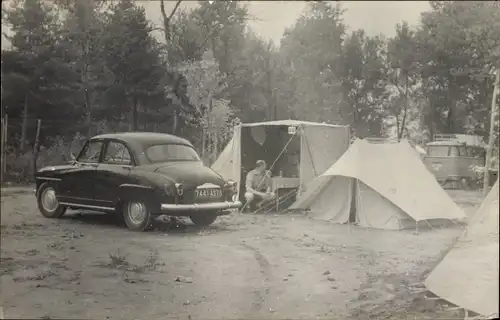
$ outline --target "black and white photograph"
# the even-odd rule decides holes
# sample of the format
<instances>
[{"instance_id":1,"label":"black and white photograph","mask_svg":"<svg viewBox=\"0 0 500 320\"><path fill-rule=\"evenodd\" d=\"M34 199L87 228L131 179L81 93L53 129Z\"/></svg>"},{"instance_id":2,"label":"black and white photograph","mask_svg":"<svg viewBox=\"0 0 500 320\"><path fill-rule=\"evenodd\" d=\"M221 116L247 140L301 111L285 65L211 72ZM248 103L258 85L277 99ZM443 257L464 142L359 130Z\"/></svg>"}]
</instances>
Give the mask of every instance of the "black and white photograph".
<instances>
[{"instance_id":1,"label":"black and white photograph","mask_svg":"<svg viewBox=\"0 0 500 320\"><path fill-rule=\"evenodd\" d=\"M0 319L213 320L221 319L284 320L372 320L495 319L499 317L499 259L500 1L353 1L111 0L2 0L1 41L1 104Z\"/></svg>"}]
</instances>

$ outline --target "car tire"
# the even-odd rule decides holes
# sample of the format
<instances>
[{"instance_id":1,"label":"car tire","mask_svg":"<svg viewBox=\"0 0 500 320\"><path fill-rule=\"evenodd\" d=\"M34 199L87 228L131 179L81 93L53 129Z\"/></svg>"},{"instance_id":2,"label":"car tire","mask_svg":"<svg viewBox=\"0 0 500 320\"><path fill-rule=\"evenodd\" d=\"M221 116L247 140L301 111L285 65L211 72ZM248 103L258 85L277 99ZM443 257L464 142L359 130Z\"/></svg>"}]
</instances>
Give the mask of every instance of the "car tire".
<instances>
[{"instance_id":1,"label":"car tire","mask_svg":"<svg viewBox=\"0 0 500 320\"><path fill-rule=\"evenodd\" d=\"M141 232L151 230L154 218L148 207L144 202L132 200L124 201L122 209L123 219L128 228L133 231L137 231Z\"/></svg>"},{"instance_id":2,"label":"car tire","mask_svg":"<svg viewBox=\"0 0 500 320\"><path fill-rule=\"evenodd\" d=\"M60 205L56 197L56 192L54 187L50 182L45 182L38 188L37 195L37 202L38 208L42 215L47 218L59 218L63 216L67 209L67 207Z\"/></svg>"},{"instance_id":3,"label":"car tire","mask_svg":"<svg viewBox=\"0 0 500 320\"><path fill-rule=\"evenodd\" d=\"M217 214L215 213L202 213L190 216L190 219L195 225L200 226L208 226L212 224L217 218Z\"/></svg>"}]
</instances>

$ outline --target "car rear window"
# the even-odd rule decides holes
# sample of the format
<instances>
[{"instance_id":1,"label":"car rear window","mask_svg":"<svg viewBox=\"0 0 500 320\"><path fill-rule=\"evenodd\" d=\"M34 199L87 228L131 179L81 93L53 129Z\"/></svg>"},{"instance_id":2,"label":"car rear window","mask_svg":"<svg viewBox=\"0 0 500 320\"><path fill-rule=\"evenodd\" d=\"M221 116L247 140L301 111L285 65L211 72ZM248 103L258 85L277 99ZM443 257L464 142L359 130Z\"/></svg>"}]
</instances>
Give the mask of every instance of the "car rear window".
<instances>
[{"instance_id":1,"label":"car rear window","mask_svg":"<svg viewBox=\"0 0 500 320\"><path fill-rule=\"evenodd\" d=\"M157 163L173 161L201 161L196 151L192 147L184 145L178 144L163 144L161 145L155 145L151 146L146 149L146 155L152 163Z\"/></svg>"}]
</instances>

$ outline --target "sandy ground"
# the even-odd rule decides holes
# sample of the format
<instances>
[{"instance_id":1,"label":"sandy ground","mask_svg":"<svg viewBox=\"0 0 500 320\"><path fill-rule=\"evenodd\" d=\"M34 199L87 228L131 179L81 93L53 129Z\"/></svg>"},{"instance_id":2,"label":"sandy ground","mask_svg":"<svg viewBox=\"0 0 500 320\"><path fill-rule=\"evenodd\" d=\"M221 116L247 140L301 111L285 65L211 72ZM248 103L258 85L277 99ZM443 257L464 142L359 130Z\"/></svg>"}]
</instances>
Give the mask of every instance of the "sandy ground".
<instances>
[{"instance_id":1,"label":"sandy ground","mask_svg":"<svg viewBox=\"0 0 500 320\"><path fill-rule=\"evenodd\" d=\"M6 318L127 319L253 319L311 319L316 318L351 319L396 319L413 314L412 319L429 319L437 315L436 306L429 307L421 298L421 282L461 232L461 226L427 231L383 231L315 221L299 215L257 215L237 214L219 219L213 226L203 229L189 225L185 228L169 228L164 224L159 224L160 230L144 233L134 233L115 225L106 215L70 212L61 220L44 219L37 211L33 193L27 188L2 189L1 220L1 262L0 269L1 291L0 305ZM451 196L470 214L474 212L482 198L478 192L452 191Z\"/></svg>"}]
</instances>

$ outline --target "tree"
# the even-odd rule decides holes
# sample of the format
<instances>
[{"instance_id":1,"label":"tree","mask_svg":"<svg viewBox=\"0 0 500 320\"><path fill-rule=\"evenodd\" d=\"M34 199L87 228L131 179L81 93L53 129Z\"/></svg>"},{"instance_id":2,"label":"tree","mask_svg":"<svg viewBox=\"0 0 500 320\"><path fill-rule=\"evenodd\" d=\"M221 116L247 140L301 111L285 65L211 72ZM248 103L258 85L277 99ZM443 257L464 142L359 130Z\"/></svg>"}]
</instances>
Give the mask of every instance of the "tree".
<instances>
[{"instance_id":1,"label":"tree","mask_svg":"<svg viewBox=\"0 0 500 320\"><path fill-rule=\"evenodd\" d=\"M105 62L112 75L112 84L107 92L108 101L115 112L110 113L114 116L129 112L132 131L138 129L140 110L157 110L159 106L165 105L165 94L164 89L161 85L165 72L160 57L160 48L157 42L151 35L152 28L145 15L144 9L137 6L133 0L122 0L115 4L111 5L110 10L105 19L105 33L103 37L103 47L105 54Z\"/></svg>"},{"instance_id":2,"label":"tree","mask_svg":"<svg viewBox=\"0 0 500 320\"><path fill-rule=\"evenodd\" d=\"M251 105L246 98L249 81L247 77L250 71L247 58L242 54L245 46L245 31L249 17L247 7L240 2L236 1L222 1L218 0L209 2L205 1L199 1L199 6L191 12L191 17L197 26L200 34L198 45L199 50L211 50L219 65L220 71L225 75L228 85L222 94L224 98L230 101L233 108L237 115L243 118L247 115Z\"/></svg>"},{"instance_id":3,"label":"tree","mask_svg":"<svg viewBox=\"0 0 500 320\"><path fill-rule=\"evenodd\" d=\"M188 85L187 89L190 101L196 108L197 112L195 116L197 120L198 125L201 130L201 154L203 158L209 162L214 161L217 154L220 137L226 135L228 127L227 126L233 115L229 105L229 101L219 98L226 86L225 79L225 75L219 71L219 66L211 51L207 50L203 56L203 60L187 63L183 69Z\"/></svg>"},{"instance_id":4,"label":"tree","mask_svg":"<svg viewBox=\"0 0 500 320\"><path fill-rule=\"evenodd\" d=\"M412 112L414 116L418 114L409 109L413 106L417 106L418 83L419 79L418 57L416 55L418 47L415 37L415 32L409 28L408 23L404 22L396 26L396 36L388 40L386 59L386 83L388 91L388 96L384 105L387 116L394 119L396 130L396 136L398 141L404 136L408 123L415 120L410 117Z\"/></svg>"},{"instance_id":5,"label":"tree","mask_svg":"<svg viewBox=\"0 0 500 320\"><path fill-rule=\"evenodd\" d=\"M455 133L474 133L486 135L489 127L489 113L493 81L492 70L494 65L500 58L500 3L494 2L431 1L432 10L421 15L421 25L417 33L419 64L421 68L422 82L422 89L428 100L428 105L424 110L424 118L426 126L432 134L436 132Z\"/></svg>"},{"instance_id":6,"label":"tree","mask_svg":"<svg viewBox=\"0 0 500 320\"><path fill-rule=\"evenodd\" d=\"M22 125L19 142L19 152L23 152L27 135L29 114L44 119L49 119L54 122L65 117L72 120L75 109L69 98L75 93L72 87L76 75L69 67L69 62L64 58L63 49L60 45L59 26L56 12L40 0L31 1L14 1L9 9L4 12L6 22L11 26L12 36L5 36L11 41L12 51L8 52L2 52L2 59L4 82L7 83L2 100L9 99L16 102L8 112L11 117L22 116ZM22 107L17 103L22 102Z\"/></svg>"},{"instance_id":7,"label":"tree","mask_svg":"<svg viewBox=\"0 0 500 320\"><path fill-rule=\"evenodd\" d=\"M204 1L199 1L199 7L192 11L192 16L199 28L203 37L200 44L205 50L209 49L213 52L215 59L219 62L220 70L228 76L232 76L239 57L238 52L243 47L243 37L247 22L249 18L247 7L236 1L226 1L219 0L210 2Z\"/></svg>"},{"instance_id":8,"label":"tree","mask_svg":"<svg viewBox=\"0 0 500 320\"><path fill-rule=\"evenodd\" d=\"M291 104L290 108L294 116L304 120L317 121L324 121L338 123L342 121L339 114L342 100L342 96L339 76L342 57L342 41L345 31L345 27L342 20L343 9L339 5L333 6L325 2L314 2L309 4L307 9L292 28L286 30L281 42L280 54L282 58L281 67L288 71L286 76L287 86L293 87L293 99L287 99Z\"/></svg>"},{"instance_id":9,"label":"tree","mask_svg":"<svg viewBox=\"0 0 500 320\"><path fill-rule=\"evenodd\" d=\"M170 13L171 14L167 15L165 9L164 0L160 0L160 8L163 20L163 30L165 39L165 43L167 43L168 44L171 40L172 35L171 32L171 21L178 8L182 1L183 0L177 0L177 1L173 9Z\"/></svg>"},{"instance_id":10,"label":"tree","mask_svg":"<svg viewBox=\"0 0 500 320\"><path fill-rule=\"evenodd\" d=\"M83 112L85 116L84 125L88 131L93 129L92 120L96 113L96 103L102 100L102 95L105 89L110 85L109 80L111 76L104 61L103 39L104 31L104 24L102 11L103 7L103 2L94 0L58 0L57 3L64 13L65 19L63 24L61 45L65 48L64 53L70 61L73 69L79 76L77 84L80 95L75 95L78 104L83 105ZM89 132L89 136L93 133Z\"/></svg>"},{"instance_id":11,"label":"tree","mask_svg":"<svg viewBox=\"0 0 500 320\"><path fill-rule=\"evenodd\" d=\"M343 47L341 77L344 96L344 107L342 110L342 116L345 122L351 125L358 137L376 136L377 137L383 134L383 113L382 106L386 97L386 90L384 62L384 43L382 39L378 37L371 38L366 36L363 30L358 30L352 32L345 40Z\"/></svg>"},{"instance_id":12,"label":"tree","mask_svg":"<svg viewBox=\"0 0 500 320\"><path fill-rule=\"evenodd\" d=\"M276 73L277 53L271 41L266 42L258 37L249 29L244 37L244 41L239 62L238 79L236 88L232 87L234 82L228 81L232 94L238 98L238 116L248 122L261 121L265 120L269 121L274 120L278 117L276 106Z\"/></svg>"}]
</instances>

